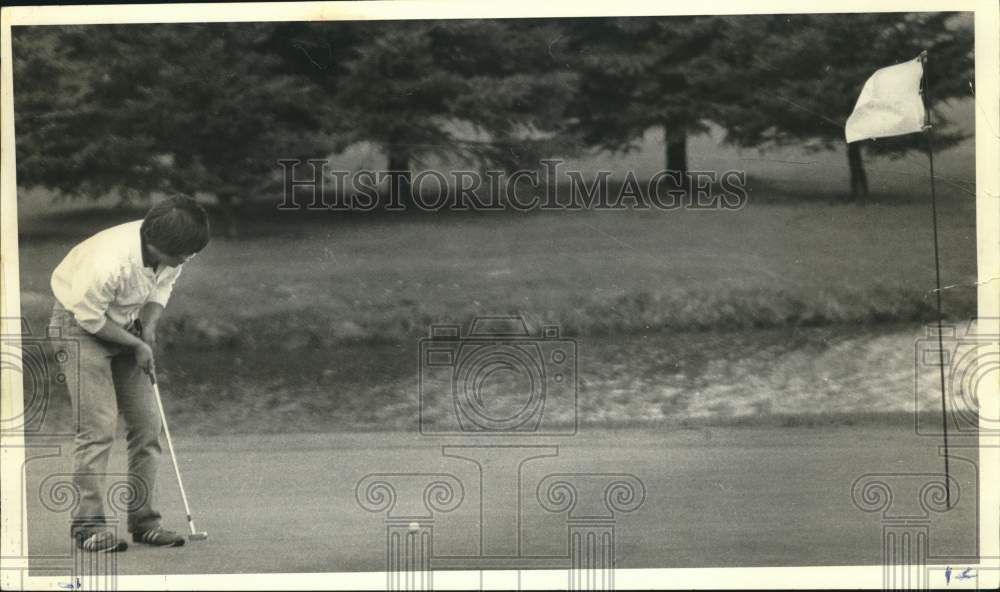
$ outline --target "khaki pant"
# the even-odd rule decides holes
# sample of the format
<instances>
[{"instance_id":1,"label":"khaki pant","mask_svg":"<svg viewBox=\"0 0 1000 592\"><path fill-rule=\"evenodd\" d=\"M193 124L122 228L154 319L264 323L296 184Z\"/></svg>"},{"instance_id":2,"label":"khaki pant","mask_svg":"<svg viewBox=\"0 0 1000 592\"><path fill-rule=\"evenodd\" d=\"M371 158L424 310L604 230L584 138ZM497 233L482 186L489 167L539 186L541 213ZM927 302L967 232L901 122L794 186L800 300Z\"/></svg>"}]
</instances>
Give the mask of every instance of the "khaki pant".
<instances>
[{"instance_id":1,"label":"khaki pant","mask_svg":"<svg viewBox=\"0 0 1000 592\"><path fill-rule=\"evenodd\" d=\"M110 453L116 434L118 414L124 418L127 430L129 499L127 503L129 532L139 532L160 525L160 514L153 509L153 494L161 450L160 437L162 425L149 377L137 365L131 348L96 338L77 324L72 315L57 302L49 325L59 329L62 338L78 342L79 374L68 372L66 378L75 417L80 421L74 448L74 483L81 500L72 513L72 528L87 531L102 528L106 523L106 477ZM70 367L77 366L76 361L69 360Z\"/></svg>"}]
</instances>

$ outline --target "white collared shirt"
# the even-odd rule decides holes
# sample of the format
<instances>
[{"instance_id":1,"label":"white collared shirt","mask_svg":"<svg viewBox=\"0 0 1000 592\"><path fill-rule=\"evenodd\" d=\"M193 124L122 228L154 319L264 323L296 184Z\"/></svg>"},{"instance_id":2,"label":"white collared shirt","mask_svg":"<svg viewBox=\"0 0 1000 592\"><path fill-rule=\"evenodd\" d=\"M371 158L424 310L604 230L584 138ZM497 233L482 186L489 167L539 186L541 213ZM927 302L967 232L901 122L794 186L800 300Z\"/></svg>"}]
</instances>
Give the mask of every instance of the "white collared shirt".
<instances>
[{"instance_id":1,"label":"white collared shirt","mask_svg":"<svg viewBox=\"0 0 1000 592\"><path fill-rule=\"evenodd\" d=\"M133 321L147 302L155 302L165 306L171 294L174 282L180 273L182 266L173 267L163 266L156 271L143 265L140 231L142 219L103 230L75 246L56 268L51 277L51 287L56 298L66 310L73 314L78 324L88 332L95 333L103 327L108 318L124 328Z\"/></svg>"}]
</instances>

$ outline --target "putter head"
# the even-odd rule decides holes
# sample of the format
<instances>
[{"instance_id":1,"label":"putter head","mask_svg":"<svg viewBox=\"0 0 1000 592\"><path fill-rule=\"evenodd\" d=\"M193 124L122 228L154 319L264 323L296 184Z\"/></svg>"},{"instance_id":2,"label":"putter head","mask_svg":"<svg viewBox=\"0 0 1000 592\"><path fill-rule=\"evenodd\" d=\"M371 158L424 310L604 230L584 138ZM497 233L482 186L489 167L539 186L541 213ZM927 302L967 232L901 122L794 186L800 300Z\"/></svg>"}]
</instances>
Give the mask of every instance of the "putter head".
<instances>
[{"instance_id":1,"label":"putter head","mask_svg":"<svg viewBox=\"0 0 1000 592\"><path fill-rule=\"evenodd\" d=\"M189 534L189 539L193 541L198 540L205 540L209 537L207 532L197 532Z\"/></svg>"}]
</instances>

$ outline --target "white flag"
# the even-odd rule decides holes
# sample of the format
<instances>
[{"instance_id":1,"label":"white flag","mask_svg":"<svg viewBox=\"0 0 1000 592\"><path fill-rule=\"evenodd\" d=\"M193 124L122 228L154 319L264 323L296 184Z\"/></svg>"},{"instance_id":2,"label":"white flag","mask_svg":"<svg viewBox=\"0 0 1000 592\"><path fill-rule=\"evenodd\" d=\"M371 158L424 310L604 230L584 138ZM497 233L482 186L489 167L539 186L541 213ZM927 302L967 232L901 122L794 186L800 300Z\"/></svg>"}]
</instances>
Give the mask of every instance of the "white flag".
<instances>
[{"instance_id":1,"label":"white flag","mask_svg":"<svg viewBox=\"0 0 1000 592\"><path fill-rule=\"evenodd\" d=\"M920 84L923 73L923 67L920 57L910 61L877 70L865 83L854 109L846 124L845 133L847 143L859 140L900 135L922 131L925 120L925 112L920 91Z\"/></svg>"}]
</instances>

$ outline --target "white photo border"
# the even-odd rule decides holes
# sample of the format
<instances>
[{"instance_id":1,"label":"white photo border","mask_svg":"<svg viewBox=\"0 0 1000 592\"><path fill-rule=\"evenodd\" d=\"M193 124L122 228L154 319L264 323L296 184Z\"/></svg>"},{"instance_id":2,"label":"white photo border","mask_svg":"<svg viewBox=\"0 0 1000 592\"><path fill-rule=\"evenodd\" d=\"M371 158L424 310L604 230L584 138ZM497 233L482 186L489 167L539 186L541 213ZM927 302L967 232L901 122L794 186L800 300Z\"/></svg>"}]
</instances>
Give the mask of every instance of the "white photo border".
<instances>
[{"instance_id":1,"label":"white photo border","mask_svg":"<svg viewBox=\"0 0 1000 592\"><path fill-rule=\"evenodd\" d=\"M626 0L598 3L511 0L502 4L448 0L402 1L5 7L0 18L0 85L2 92L2 172L0 176L0 218L2 222L0 269L0 318L20 318L19 280L11 26L30 25L109 24L187 22L244 22L308 20L378 20L612 16L658 16L692 14L735 14L964 11L975 13L977 254L978 258L978 318L993 320L979 330L992 335L1000 334L1000 240L997 231L1000 219L1000 96L1000 5L994 0L822 0L806 3L795 0L715 0L706 4ZM883 588L883 567L874 566L664 569L617 569L614 582L618 589L765 588ZM27 575L27 559L16 557L17 549L26 547L25 493L22 472L26 449L22 434L3 434L0 448L2 525L0 553L6 565L0 573L0 587L58 590L62 578ZM351 573L119 576L118 589L220 590L225 589L384 589L387 580L384 572ZM990 589L1000 585L1000 547L997 536L1000 519L1000 492L997 476L1000 465L1000 434L987 430L980 438L980 558L978 587ZM435 589L566 589L565 570L494 571L435 571ZM20 374L9 372L0 377L0 395L9 414L19 415L23 404ZM992 410L1000 410L1000 384L979 401ZM17 329L0 325L0 333L9 334Z\"/></svg>"}]
</instances>

